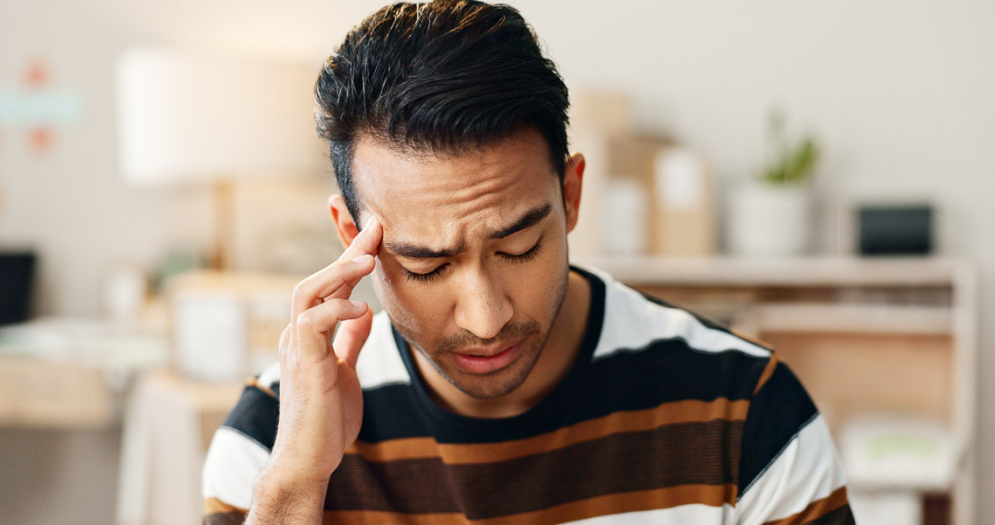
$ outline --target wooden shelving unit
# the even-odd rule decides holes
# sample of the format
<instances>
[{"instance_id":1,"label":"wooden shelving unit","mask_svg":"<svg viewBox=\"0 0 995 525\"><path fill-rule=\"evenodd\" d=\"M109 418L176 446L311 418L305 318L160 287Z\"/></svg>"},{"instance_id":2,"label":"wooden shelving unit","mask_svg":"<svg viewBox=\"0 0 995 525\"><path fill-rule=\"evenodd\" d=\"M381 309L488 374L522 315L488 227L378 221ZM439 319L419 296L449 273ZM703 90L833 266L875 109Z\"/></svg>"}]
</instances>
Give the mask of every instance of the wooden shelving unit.
<instances>
[{"instance_id":1,"label":"wooden shelving unit","mask_svg":"<svg viewBox=\"0 0 995 525\"><path fill-rule=\"evenodd\" d=\"M970 265L962 260L938 258L853 258L744 259L729 257L705 258L635 258L575 258L574 263L600 268L633 287L716 320L772 345L803 381L838 437L841 425L851 417L878 412L912 414L941 420L953 437L957 460L952 479L937 486L924 487L898 486L893 488L919 491L923 496L926 523L974 524L977 318L975 273Z\"/></svg>"}]
</instances>

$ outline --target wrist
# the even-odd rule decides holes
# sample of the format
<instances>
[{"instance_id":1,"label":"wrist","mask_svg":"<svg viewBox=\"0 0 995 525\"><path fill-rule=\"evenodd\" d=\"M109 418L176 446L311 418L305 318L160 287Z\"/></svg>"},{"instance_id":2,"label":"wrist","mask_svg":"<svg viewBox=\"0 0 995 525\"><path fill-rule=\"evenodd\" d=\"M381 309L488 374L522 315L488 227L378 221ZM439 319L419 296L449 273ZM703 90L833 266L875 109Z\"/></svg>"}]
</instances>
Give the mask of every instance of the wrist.
<instances>
[{"instance_id":1,"label":"wrist","mask_svg":"<svg viewBox=\"0 0 995 525\"><path fill-rule=\"evenodd\" d=\"M323 506L329 480L327 477L316 477L313 473L300 469L292 468L288 465L278 462L271 462L261 473L255 484L253 500L268 505L290 502L320 510Z\"/></svg>"}]
</instances>

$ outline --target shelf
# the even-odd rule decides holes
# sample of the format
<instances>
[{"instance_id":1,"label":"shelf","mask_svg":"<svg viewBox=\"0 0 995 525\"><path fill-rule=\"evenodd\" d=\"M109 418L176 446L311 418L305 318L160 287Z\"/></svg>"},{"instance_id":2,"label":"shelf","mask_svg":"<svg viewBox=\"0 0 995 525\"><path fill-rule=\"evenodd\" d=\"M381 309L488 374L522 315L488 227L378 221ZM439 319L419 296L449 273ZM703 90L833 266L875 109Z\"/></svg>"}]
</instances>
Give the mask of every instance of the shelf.
<instances>
[{"instance_id":1,"label":"shelf","mask_svg":"<svg viewBox=\"0 0 995 525\"><path fill-rule=\"evenodd\" d=\"M913 306L785 303L781 304L765 304L754 306L751 310L756 328L758 332L847 333L893 334L908 335L951 335L953 331L953 315L950 308Z\"/></svg>"},{"instance_id":2,"label":"shelf","mask_svg":"<svg viewBox=\"0 0 995 525\"><path fill-rule=\"evenodd\" d=\"M965 267L965 263L956 259L907 257L895 258L821 257L766 259L744 258L727 256L698 258L651 257L572 257L573 262L602 269L621 281L634 285L648 284L686 286L930 286L950 286Z\"/></svg>"}]
</instances>

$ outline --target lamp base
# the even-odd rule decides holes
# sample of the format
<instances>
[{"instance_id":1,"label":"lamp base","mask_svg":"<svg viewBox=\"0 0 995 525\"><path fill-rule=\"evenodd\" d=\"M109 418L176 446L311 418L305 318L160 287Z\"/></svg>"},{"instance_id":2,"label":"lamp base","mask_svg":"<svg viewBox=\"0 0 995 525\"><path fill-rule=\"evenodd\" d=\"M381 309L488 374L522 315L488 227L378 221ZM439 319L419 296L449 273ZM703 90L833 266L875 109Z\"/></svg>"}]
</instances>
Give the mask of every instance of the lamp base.
<instances>
[{"instance_id":1,"label":"lamp base","mask_svg":"<svg viewBox=\"0 0 995 525\"><path fill-rule=\"evenodd\" d=\"M214 270L225 271L232 269L232 263L231 259L234 227L234 190L233 183L228 181L219 181L214 183L212 188L214 203L214 237L210 260L210 268Z\"/></svg>"}]
</instances>

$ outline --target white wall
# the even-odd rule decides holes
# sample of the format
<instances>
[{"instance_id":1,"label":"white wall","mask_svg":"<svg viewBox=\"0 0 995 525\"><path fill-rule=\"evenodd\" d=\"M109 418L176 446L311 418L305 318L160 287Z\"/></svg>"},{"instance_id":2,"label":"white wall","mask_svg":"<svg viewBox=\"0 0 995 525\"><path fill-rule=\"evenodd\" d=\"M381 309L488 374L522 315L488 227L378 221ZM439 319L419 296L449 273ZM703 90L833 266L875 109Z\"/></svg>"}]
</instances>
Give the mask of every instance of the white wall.
<instances>
[{"instance_id":1,"label":"white wall","mask_svg":"<svg viewBox=\"0 0 995 525\"><path fill-rule=\"evenodd\" d=\"M768 104L777 101L789 109L792 122L817 129L827 150L819 181L827 196L930 196L941 211L939 246L941 253L971 258L980 270L982 320L995 314L995 207L989 204L995 186L995 4L979 1L872 1L800 2L789 0L712 1L690 0L617 2L532 0L513 1L533 24L572 87L595 86L623 89L635 96L637 122L644 130L669 133L707 153L726 184L745 176L758 158ZM0 247L26 243L40 248L43 258L40 312L90 315L99 311L99 279L110 266L121 260L154 261L165 244L207 245L209 238L210 203L205 193L189 190L156 191L126 187L116 176L111 72L115 55L127 46L151 43L312 60L318 66L350 26L381 5L381 1L295 0L280 2L217 0L130 1L126 0L0 1L0 89L17 81L29 59L43 56L53 65L54 81L81 90L86 112L77 127L62 134L50 156L38 160L6 136L0 137L0 186L6 198L0 213ZM981 380L979 524L995 520L995 412L995 383ZM980 378L995 377L995 325L981 322ZM825 248L832 242L832 230L824 227L820 241ZM315 206L322 206L325 195L315 196Z\"/></svg>"}]
</instances>

